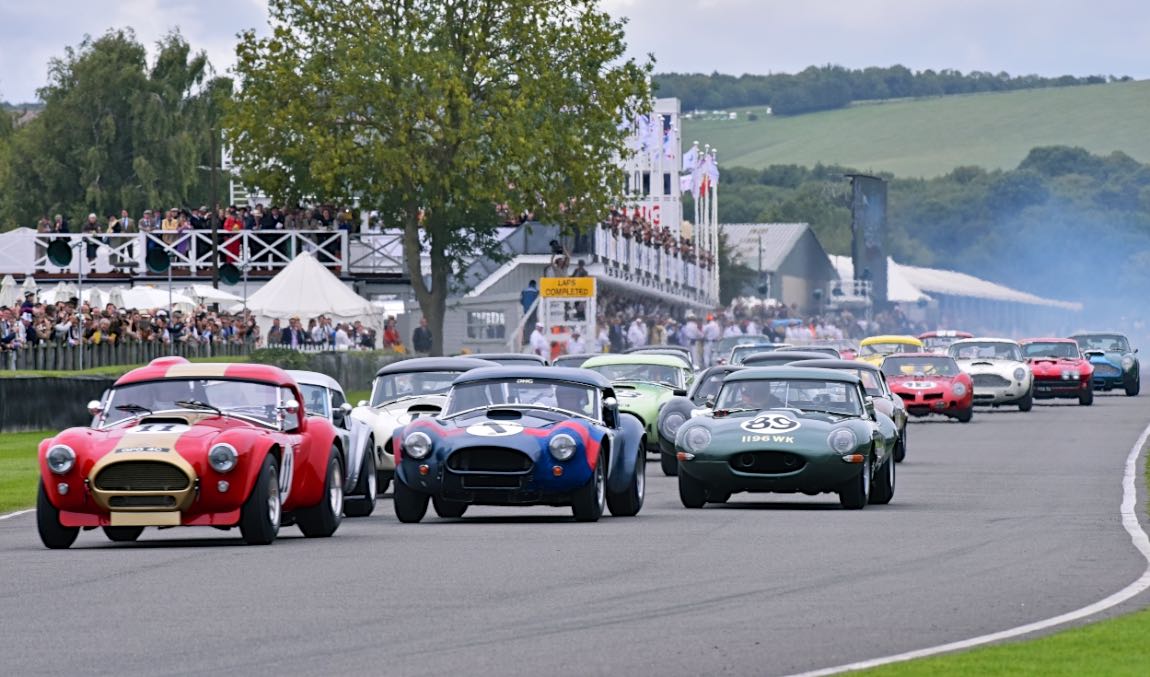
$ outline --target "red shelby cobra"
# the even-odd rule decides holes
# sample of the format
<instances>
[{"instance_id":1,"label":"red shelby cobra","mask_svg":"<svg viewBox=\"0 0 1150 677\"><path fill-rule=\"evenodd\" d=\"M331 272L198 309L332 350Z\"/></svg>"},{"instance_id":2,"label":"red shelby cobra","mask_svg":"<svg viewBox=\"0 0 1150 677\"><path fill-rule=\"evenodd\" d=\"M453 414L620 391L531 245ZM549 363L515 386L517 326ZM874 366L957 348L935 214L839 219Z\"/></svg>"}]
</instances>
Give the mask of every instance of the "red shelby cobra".
<instances>
[{"instance_id":1,"label":"red shelby cobra","mask_svg":"<svg viewBox=\"0 0 1150 677\"><path fill-rule=\"evenodd\" d=\"M1078 399L1080 405L1087 406L1092 404L1094 399L1093 378L1094 367L1090 361L1083 356L1076 341L1072 339L1054 338L1031 338L1019 342L1033 374L1034 399L1046 399L1057 398Z\"/></svg>"},{"instance_id":2,"label":"red shelby cobra","mask_svg":"<svg viewBox=\"0 0 1150 677\"><path fill-rule=\"evenodd\" d=\"M203 526L238 529L248 544L269 544L276 538L281 524L296 523L306 537L325 537L334 534L341 521L344 453L336 431L327 419L305 416L298 386L286 372L274 366L247 364L192 364L181 358L160 358L121 377L101 400L88 404L94 418L91 426L71 428L41 442L39 452L41 480L37 503L37 519L40 538L48 548L68 548L83 528L102 527L109 540L134 542L146 527Z\"/></svg>"},{"instance_id":3,"label":"red shelby cobra","mask_svg":"<svg viewBox=\"0 0 1150 677\"><path fill-rule=\"evenodd\" d=\"M964 423L971 421L973 411L973 385L971 377L962 371L952 357L930 353L892 354L885 358L881 367L892 392L902 398L908 414L912 416L944 415Z\"/></svg>"}]
</instances>

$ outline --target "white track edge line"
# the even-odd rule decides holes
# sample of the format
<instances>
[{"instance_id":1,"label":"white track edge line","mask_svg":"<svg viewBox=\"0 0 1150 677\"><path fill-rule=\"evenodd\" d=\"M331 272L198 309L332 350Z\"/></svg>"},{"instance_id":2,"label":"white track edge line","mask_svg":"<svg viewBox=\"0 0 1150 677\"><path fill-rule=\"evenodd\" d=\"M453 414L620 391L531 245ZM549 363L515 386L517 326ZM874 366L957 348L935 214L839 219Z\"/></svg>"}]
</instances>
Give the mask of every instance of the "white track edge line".
<instances>
[{"instance_id":1,"label":"white track edge line","mask_svg":"<svg viewBox=\"0 0 1150 677\"><path fill-rule=\"evenodd\" d=\"M4 514L0 514L0 521L5 520L16 517L26 514L34 512L34 509L26 509Z\"/></svg>"},{"instance_id":2,"label":"white track edge line","mask_svg":"<svg viewBox=\"0 0 1150 677\"><path fill-rule=\"evenodd\" d=\"M1147 566L1139 578L1117 592L1097 602L1057 616L993 633L972 638L903 653L795 674L790 677L818 677L868 669L971 648L1021 636L1079 620L1099 613L1125 602L1150 588L1150 538L1140 523L1137 512L1137 493L1138 461L1150 435L1150 424L1141 433L1126 460L1123 481L1123 496L1120 507L1122 525L1129 535L1134 546L1147 562Z\"/></svg>"}]
</instances>

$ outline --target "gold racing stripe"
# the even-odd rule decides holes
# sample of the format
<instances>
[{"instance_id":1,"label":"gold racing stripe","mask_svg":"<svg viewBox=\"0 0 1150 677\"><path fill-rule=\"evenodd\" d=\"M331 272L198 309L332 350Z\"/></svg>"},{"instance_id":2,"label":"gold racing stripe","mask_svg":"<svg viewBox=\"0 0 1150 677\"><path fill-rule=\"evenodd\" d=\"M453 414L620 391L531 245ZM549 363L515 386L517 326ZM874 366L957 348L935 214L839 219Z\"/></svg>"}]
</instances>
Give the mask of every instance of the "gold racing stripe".
<instances>
[{"instance_id":1,"label":"gold racing stripe","mask_svg":"<svg viewBox=\"0 0 1150 677\"><path fill-rule=\"evenodd\" d=\"M191 464L175 451L175 446L182 435L190 431L191 426L185 423L143 423L126 430L114 448L95 463L88 476L92 478L91 491L94 502L102 508L111 512L114 525L153 526L165 526L179 523L178 515L189 506L194 498L196 473ZM171 491L133 491L101 490L96 479L101 471L107 467L122 462L133 462L148 461L165 463L176 467L188 477L189 481L186 489ZM175 500L175 510L164 510L165 513L174 513L177 517L169 515L154 515L155 522L147 522L147 518L134 518L129 522L122 522L108 501L116 495L171 495ZM139 509L129 509L122 512L145 512Z\"/></svg>"},{"instance_id":2,"label":"gold racing stripe","mask_svg":"<svg viewBox=\"0 0 1150 677\"><path fill-rule=\"evenodd\" d=\"M188 377L215 377L217 378L225 376L226 372L232 365L227 363L195 363L191 364L179 364L171 366L164 375L169 378Z\"/></svg>"}]
</instances>

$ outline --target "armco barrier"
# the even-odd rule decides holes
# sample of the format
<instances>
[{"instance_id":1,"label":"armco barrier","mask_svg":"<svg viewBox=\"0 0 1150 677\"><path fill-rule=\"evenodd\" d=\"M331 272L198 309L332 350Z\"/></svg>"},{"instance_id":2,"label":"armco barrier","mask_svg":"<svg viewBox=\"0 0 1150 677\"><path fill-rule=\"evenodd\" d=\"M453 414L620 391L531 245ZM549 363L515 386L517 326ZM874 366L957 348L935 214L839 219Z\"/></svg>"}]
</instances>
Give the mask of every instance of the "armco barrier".
<instances>
[{"instance_id":1,"label":"armco barrier","mask_svg":"<svg viewBox=\"0 0 1150 677\"><path fill-rule=\"evenodd\" d=\"M78 376L74 377L28 377L0 378L0 432L21 432L41 430L58 431L68 427L87 424L92 420L85 407L92 399L99 399L103 392L114 383L114 378Z\"/></svg>"}]
</instances>

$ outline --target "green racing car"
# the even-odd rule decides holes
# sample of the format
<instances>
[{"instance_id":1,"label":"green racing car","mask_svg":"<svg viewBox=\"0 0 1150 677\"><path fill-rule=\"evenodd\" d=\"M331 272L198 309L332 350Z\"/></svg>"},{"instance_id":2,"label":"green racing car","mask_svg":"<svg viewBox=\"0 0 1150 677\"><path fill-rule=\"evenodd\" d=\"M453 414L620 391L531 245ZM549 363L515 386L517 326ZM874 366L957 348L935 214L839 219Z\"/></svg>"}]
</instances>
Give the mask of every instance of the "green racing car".
<instances>
[{"instance_id":1,"label":"green racing car","mask_svg":"<svg viewBox=\"0 0 1150 677\"><path fill-rule=\"evenodd\" d=\"M612 383L621 411L637 416L644 428L646 449L651 452L659 452L659 435L657 419L660 408L673 397L685 395L687 389L693 381L693 373L685 360L676 356L641 353L609 354L596 356L583 363L582 368L598 372Z\"/></svg>"}]
</instances>

